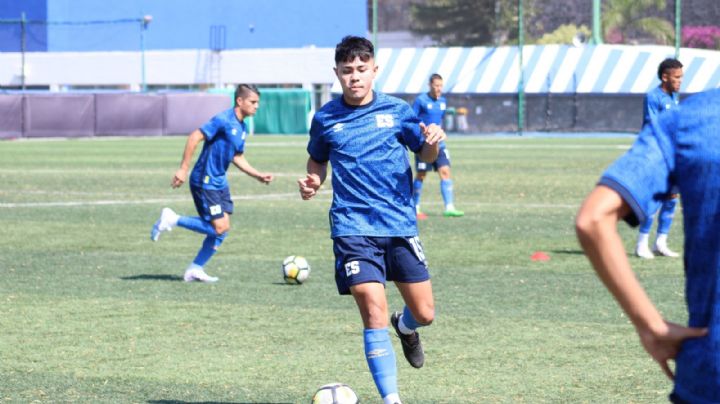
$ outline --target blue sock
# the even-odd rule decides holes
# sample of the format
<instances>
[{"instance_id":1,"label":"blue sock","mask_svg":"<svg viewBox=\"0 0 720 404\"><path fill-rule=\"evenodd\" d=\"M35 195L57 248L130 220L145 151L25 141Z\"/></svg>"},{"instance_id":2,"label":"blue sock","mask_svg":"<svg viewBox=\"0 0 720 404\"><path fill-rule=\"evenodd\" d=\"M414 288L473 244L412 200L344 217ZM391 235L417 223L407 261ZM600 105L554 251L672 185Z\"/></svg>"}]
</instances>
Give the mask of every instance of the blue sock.
<instances>
[{"instance_id":1,"label":"blue sock","mask_svg":"<svg viewBox=\"0 0 720 404\"><path fill-rule=\"evenodd\" d=\"M418 328L423 326L423 324L420 324L413 316L411 312L407 306L405 306L403 312L401 319L400 319L402 322L408 329L415 330Z\"/></svg>"},{"instance_id":2,"label":"blue sock","mask_svg":"<svg viewBox=\"0 0 720 404\"><path fill-rule=\"evenodd\" d=\"M206 221L199 217L181 216L178 220L178 226L200 233L205 234L209 236L217 236L216 232L214 228L210 222Z\"/></svg>"},{"instance_id":3,"label":"blue sock","mask_svg":"<svg viewBox=\"0 0 720 404\"><path fill-rule=\"evenodd\" d=\"M678 198L673 198L665 201L662 206L659 213L658 218L658 227L657 234L668 234L670 230L672 223L676 206L678 202Z\"/></svg>"},{"instance_id":4,"label":"blue sock","mask_svg":"<svg viewBox=\"0 0 720 404\"><path fill-rule=\"evenodd\" d=\"M227 234L227 232L219 236L207 236L204 241L201 248L192 263L200 267L204 267L206 263L210 260L224 240Z\"/></svg>"},{"instance_id":5,"label":"blue sock","mask_svg":"<svg viewBox=\"0 0 720 404\"><path fill-rule=\"evenodd\" d=\"M446 206L454 204L453 187L453 182L450 178L446 180L441 180L440 184L441 192L445 205Z\"/></svg>"},{"instance_id":6,"label":"blue sock","mask_svg":"<svg viewBox=\"0 0 720 404\"><path fill-rule=\"evenodd\" d=\"M413 185L413 195L416 208L418 206L419 206L420 202L421 194L423 186L423 181L416 179L415 178Z\"/></svg>"},{"instance_id":7,"label":"blue sock","mask_svg":"<svg viewBox=\"0 0 720 404\"><path fill-rule=\"evenodd\" d=\"M369 368L381 397L385 397L389 394L398 393L397 380L397 372L395 354L389 337L388 328L380 329L364 329L364 339L365 353Z\"/></svg>"},{"instance_id":8,"label":"blue sock","mask_svg":"<svg viewBox=\"0 0 720 404\"><path fill-rule=\"evenodd\" d=\"M652 228L653 222L653 220L654 212L653 215L649 215L646 220L642 223L640 227L639 232L645 234L649 234Z\"/></svg>"}]
</instances>

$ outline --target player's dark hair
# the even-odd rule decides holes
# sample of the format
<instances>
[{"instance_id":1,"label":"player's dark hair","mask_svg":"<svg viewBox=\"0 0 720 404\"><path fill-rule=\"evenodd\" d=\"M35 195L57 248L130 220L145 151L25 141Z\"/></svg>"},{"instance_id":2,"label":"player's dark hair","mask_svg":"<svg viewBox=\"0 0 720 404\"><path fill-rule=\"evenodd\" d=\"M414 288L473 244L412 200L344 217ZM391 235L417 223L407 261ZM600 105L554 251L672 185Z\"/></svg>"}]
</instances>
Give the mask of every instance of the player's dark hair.
<instances>
[{"instance_id":1,"label":"player's dark hair","mask_svg":"<svg viewBox=\"0 0 720 404\"><path fill-rule=\"evenodd\" d=\"M352 62L357 56L364 62L366 62L374 57L374 47L371 41L365 38L356 36L349 36L342 38L341 42L336 45L335 54L335 63L337 64L343 62Z\"/></svg>"},{"instance_id":2,"label":"player's dark hair","mask_svg":"<svg viewBox=\"0 0 720 404\"><path fill-rule=\"evenodd\" d=\"M243 98L247 97L250 93L254 93L260 97L260 92L258 88L254 85L248 84L239 84L235 90L234 99L236 107L238 98Z\"/></svg>"},{"instance_id":3,"label":"player's dark hair","mask_svg":"<svg viewBox=\"0 0 720 404\"><path fill-rule=\"evenodd\" d=\"M430 77L429 79L429 83L431 83L435 80L443 80L443 79L441 75L437 73L433 73Z\"/></svg>"},{"instance_id":4,"label":"player's dark hair","mask_svg":"<svg viewBox=\"0 0 720 404\"><path fill-rule=\"evenodd\" d=\"M667 70L683 68L683 64L679 60L672 58L667 58L661 62L658 68L658 78L662 81L662 75L667 72Z\"/></svg>"}]
</instances>

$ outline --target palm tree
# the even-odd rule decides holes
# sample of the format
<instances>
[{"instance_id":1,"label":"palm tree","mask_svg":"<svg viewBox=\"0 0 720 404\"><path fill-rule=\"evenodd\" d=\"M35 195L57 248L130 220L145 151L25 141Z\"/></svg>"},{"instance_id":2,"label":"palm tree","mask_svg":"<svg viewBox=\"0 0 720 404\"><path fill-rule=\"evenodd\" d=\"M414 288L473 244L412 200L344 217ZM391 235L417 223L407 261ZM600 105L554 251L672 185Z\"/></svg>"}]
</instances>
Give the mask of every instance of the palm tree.
<instances>
[{"instance_id":1,"label":"palm tree","mask_svg":"<svg viewBox=\"0 0 720 404\"><path fill-rule=\"evenodd\" d=\"M660 10L665 10L667 0L610 0L605 3L603 14L603 23L606 42L625 43L632 32L640 31L650 35L664 44L670 43L674 38L674 29L671 23L661 18L653 17L648 16L648 9L653 8Z\"/></svg>"}]
</instances>

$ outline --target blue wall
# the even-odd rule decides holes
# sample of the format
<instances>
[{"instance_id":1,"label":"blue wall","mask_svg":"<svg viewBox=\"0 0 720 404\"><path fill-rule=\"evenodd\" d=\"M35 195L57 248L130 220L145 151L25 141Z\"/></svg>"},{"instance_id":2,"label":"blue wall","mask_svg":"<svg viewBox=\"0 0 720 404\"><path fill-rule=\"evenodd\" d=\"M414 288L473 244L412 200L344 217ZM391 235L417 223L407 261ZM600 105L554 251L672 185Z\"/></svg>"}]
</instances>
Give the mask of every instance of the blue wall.
<instances>
[{"instance_id":1,"label":"blue wall","mask_svg":"<svg viewBox=\"0 0 720 404\"><path fill-rule=\"evenodd\" d=\"M363 35L367 34L367 0L140 0L108 1L98 0L0 0L0 18L19 18L20 11L25 11L29 18L58 22L95 22L113 20L118 22L110 24L89 23L81 25L73 24L50 24L42 40L35 40L35 50L68 51L140 50L141 17L152 14L153 19L145 32L145 48L149 50L158 49L195 49L210 48L211 26L224 26L225 49L258 48L289 48L309 46L334 47L341 37L348 34ZM19 43L19 30L0 24L0 51L18 50L19 46L12 47L13 42Z\"/></svg>"},{"instance_id":2,"label":"blue wall","mask_svg":"<svg viewBox=\"0 0 720 404\"><path fill-rule=\"evenodd\" d=\"M43 51L47 50L47 34L46 25L32 22L41 22L47 20L47 15L46 0L0 0L0 20L21 20L21 12L25 12L25 18L28 22L26 26L26 43L25 47L26 51ZM21 50L21 25L19 22L15 23L4 22L0 24L0 51L17 52Z\"/></svg>"}]
</instances>

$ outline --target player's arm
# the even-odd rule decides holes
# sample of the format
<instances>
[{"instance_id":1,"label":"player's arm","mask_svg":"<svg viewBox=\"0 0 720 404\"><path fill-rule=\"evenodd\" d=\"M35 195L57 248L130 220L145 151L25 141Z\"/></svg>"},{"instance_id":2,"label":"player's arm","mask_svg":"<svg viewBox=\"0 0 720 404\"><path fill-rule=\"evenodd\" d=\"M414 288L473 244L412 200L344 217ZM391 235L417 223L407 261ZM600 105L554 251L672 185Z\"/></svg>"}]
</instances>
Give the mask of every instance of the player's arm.
<instances>
[{"instance_id":1,"label":"player's arm","mask_svg":"<svg viewBox=\"0 0 720 404\"><path fill-rule=\"evenodd\" d=\"M629 204L613 189L600 185L591 192L581 207L576 220L576 233L583 249L599 277L631 320L639 335L642 344L651 357L658 363L668 377L672 379L673 374L667 361L675 358L684 339L702 336L707 333L707 328L689 328L665 321L647 295L632 271L617 228L617 222L632 212Z\"/></svg>"},{"instance_id":2,"label":"player's arm","mask_svg":"<svg viewBox=\"0 0 720 404\"><path fill-rule=\"evenodd\" d=\"M241 171L247 175L254 178L263 183L268 184L275 178L272 173L261 172L257 170L248 162L244 156L244 153L239 153L234 156L232 161L235 166Z\"/></svg>"},{"instance_id":3,"label":"player's arm","mask_svg":"<svg viewBox=\"0 0 720 404\"><path fill-rule=\"evenodd\" d=\"M323 162L321 163L316 161L310 157L307 162L307 172L306 177L298 180L299 190L303 200L308 200L317 194L317 192L325 180L327 175L327 162Z\"/></svg>"},{"instance_id":4,"label":"player's arm","mask_svg":"<svg viewBox=\"0 0 720 404\"><path fill-rule=\"evenodd\" d=\"M187 174L195 151L197 146L200 142L204 141L205 137L203 133L198 129L196 129L188 136L185 147L180 167L175 173L170 185L174 188L180 187L183 183L187 181Z\"/></svg>"},{"instance_id":5,"label":"player's arm","mask_svg":"<svg viewBox=\"0 0 720 404\"><path fill-rule=\"evenodd\" d=\"M425 140L419 154L421 160L427 163L433 163L438 158L440 142L446 139L447 137L443 129L439 126L435 124L431 124L427 126L421 122L420 127Z\"/></svg>"}]
</instances>

